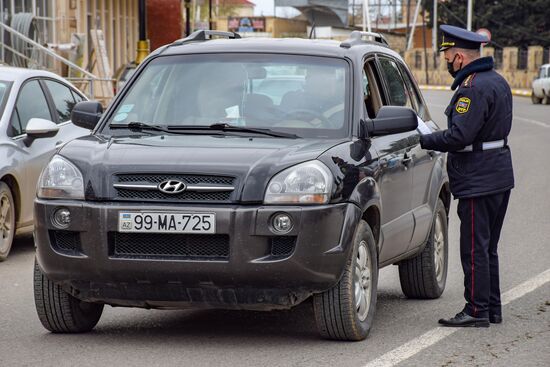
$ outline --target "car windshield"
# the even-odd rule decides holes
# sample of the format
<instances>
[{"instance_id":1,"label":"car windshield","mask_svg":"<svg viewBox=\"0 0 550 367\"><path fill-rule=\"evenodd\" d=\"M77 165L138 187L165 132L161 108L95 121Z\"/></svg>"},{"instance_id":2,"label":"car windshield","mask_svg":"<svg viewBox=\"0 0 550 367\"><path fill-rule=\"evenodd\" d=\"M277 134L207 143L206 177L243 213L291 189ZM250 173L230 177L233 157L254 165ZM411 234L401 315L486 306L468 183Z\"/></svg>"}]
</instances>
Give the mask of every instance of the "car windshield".
<instances>
[{"instance_id":1,"label":"car windshield","mask_svg":"<svg viewBox=\"0 0 550 367\"><path fill-rule=\"evenodd\" d=\"M3 113L3 111L5 107L5 101L7 98L9 93L9 89L11 85L11 82L3 81L0 80L0 117Z\"/></svg>"},{"instance_id":2,"label":"car windshield","mask_svg":"<svg viewBox=\"0 0 550 367\"><path fill-rule=\"evenodd\" d=\"M310 56L249 54L205 55L160 56L146 66L109 118L108 123L120 125L135 122L179 128L205 126L222 123L239 127L267 129L295 134L305 138L332 138L343 137L348 134L347 110L349 70L348 63L342 59Z\"/></svg>"}]
</instances>

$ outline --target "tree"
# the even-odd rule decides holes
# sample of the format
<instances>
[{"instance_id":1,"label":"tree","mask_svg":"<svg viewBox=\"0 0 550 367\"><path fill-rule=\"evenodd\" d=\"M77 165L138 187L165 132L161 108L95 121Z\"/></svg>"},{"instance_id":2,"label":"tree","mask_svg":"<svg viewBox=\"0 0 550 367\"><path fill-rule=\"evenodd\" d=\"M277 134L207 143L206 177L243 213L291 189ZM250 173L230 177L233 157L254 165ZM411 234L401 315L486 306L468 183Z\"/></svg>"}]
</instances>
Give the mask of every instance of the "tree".
<instances>
[{"instance_id":1,"label":"tree","mask_svg":"<svg viewBox=\"0 0 550 367\"><path fill-rule=\"evenodd\" d=\"M550 47L550 0L473 0L474 4L472 25L472 29L486 28L491 31L493 44L499 47L513 46L518 47L526 47L530 45L540 45L546 47ZM439 0L438 13L438 24L449 24L466 28L467 14L467 0ZM433 25L431 17L433 6L433 1L427 0L423 4L430 15L429 24Z\"/></svg>"}]
</instances>

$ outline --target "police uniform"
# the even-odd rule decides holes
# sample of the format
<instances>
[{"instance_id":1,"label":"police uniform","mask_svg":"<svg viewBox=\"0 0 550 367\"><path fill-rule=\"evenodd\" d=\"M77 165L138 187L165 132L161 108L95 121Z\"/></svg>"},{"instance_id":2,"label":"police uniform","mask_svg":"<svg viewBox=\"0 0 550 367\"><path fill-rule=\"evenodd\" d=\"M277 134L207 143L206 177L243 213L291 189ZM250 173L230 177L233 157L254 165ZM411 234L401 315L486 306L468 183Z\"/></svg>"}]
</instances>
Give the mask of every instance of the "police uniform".
<instances>
[{"instance_id":1,"label":"police uniform","mask_svg":"<svg viewBox=\"0 0 550 367\"><path fill-rule=\"evenodd\" d=\"M508 82L493 69L493 58L484 57L475 60L462 68L456 75L451 88L456 91L445 111L448 122L448 129L421 136L420 144L424 149L448 152L447 163L451 192L458 201L458 214L461 221L460 232L460 254L463 267L466 305L461 313L450 319L439 321L446 326L489 326L489 321L498 323L502 321L497 246L511 190L514 186L511 152L507 140L512 125L512 95ZM482 36L457 27L442 25L443 39L441 50L452 47L475 49L488 40Z\"/></svg>"}]
</instances>

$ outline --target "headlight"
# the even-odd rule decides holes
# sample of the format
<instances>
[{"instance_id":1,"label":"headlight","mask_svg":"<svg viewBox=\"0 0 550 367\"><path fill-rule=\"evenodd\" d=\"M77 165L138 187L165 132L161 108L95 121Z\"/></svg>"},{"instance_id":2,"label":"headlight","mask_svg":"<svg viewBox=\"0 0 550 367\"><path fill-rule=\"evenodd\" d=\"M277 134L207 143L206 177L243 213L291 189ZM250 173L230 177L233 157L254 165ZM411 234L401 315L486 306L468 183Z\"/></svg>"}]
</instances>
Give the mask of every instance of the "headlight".
<instances>
[{"instance_id":1,"label":"headlight","mask_svg":"<svg viewBox=\"0 0 550 367\"><path fill-rule=\"evenodd\" d=\"M333 177L330 171L324 164L319 161L309 161L289 168L279 173L271 179L268 185L264 199L264 204L292 204L296 203L303 204L326 204L331 198Z\"/></svg>"},{"instance_id":2,"label":"headlight","mask_svg":"<svg viewBox=\"0 0 550 367\"><path fill-rule=\"evenodd\" d=\"M84 199L84 192L83 179L82 175L76 166L66 159L56 154L43 171L40 177L38 184L37 196L40 198L51 199Z\"/></svg>"}]
</instances>

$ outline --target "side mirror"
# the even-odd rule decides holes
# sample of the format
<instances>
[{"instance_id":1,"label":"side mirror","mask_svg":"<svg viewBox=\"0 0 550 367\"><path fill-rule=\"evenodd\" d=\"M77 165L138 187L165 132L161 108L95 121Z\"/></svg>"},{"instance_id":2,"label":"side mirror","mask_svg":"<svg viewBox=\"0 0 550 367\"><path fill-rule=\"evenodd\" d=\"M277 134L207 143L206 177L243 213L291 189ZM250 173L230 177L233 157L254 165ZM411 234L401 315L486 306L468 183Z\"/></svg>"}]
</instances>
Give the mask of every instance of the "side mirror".
<instances>
[{"instance_id":1,"label":"side mirror","mask_svg":"<svg viewBox=\"0 0 550 367\"><path fill-rule=\"evenodd\" d=\"M46 119L38 118L31 118L27 124L26 128L26 132L27 136L34 139L44 137L52 137L56 135L59 129L58 125L51 121Z\"/></svg>"},{"instance_id":2,"label":"side mirror","mask_svg":"<svg viewBox=\"0 0 550 367\"><path fill-rule=\"evenodd\" d=\"M418 119L416 113L411 109L407 107L389 106L382 106L379 111L375 119L365 121L361 121L360 137L362 138L380 136L402 133L415 130L418 126Z\"/></svg>"},{"instance_id":3,"label":"side mirror","mask_svg":"<svg viewBox=\"0 0 550 367\"><path fill-rule=\"evenodd\" d=\"M75 125L86 129L93 130L97 124L100 119L103 112L103 107L99 102L93 101L84 101L76 104L73 109L71 113L71 122Z\"/></svg>"},{"instance_id":4,"label":"side mirror","mask_svg":"<svg viewBox=\"0 0 550 367\"><path fill-rule=\"evenodd\" d=\"M28 147L33 143L35 139L52 137L56 135L59 129L59 127L53 122L49 120L40 118L31 118L28 122L25 130L26 136L23 141L26 147Z\"/></svg>"}]
</instances>

